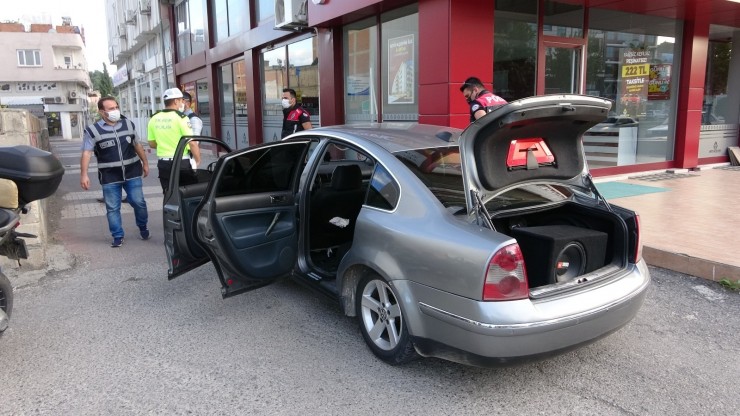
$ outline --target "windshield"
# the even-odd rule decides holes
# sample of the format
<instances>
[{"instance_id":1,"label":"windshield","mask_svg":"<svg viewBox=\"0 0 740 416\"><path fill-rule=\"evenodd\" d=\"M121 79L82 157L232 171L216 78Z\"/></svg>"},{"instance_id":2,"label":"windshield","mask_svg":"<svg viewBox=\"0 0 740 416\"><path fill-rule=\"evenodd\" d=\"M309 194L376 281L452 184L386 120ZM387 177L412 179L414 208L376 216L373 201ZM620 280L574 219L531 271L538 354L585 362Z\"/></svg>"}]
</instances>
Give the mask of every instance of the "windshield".
<instances>
[{"instance_id":1,"label":"windshield","mask_svg":"<svg viewBox=\"0 0 740 416\"><path fill-rule=\"evenodd\" d=\"M465 213L466 205L459 147L417 149L393 153L402 162L420 179L442 204L454 214L460 214ZM528 184L511 189L493 198L485 203L486 207L489 211L526 207L561 201L570 198L573 194L570 189L562 185L544 184Z\"/></svg>"}]
</instances>

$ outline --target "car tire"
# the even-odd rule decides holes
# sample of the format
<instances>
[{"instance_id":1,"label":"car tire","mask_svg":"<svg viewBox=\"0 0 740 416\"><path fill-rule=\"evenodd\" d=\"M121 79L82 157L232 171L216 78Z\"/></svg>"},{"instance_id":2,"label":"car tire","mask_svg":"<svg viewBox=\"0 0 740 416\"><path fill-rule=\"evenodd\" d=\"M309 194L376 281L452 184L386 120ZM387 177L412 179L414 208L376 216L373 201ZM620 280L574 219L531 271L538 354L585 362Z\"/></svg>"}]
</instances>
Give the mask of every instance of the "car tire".
<instances>
[{"instance_id":1,"label":"car tire","mask_svg":"<svg viewBox=\"0 0 740 416\"><path fill-rule=\"evenodd\" d=\"M399 298L392 287L381 277L376 274L371 274L364 277L358 286L356 296L356 313L363 338L373 353L382 360L391 365L399 365L412 361L418 357L410 338L398 300Z\"/></svg>"},{"instance_id":2,"label":"car tire","mask_svg":"<svg viewBox=\"0 0 740 416\"><path fill-rule=\"evenodd\" d=\"M13 302L13 291L11 283L8 279L4 274L0 273L0 307L5 313L5 314L9 320L12 312ZM8 325L6 320L4 324L0 322L0 335L3 329Z\"/></svg>"}]
</instances>

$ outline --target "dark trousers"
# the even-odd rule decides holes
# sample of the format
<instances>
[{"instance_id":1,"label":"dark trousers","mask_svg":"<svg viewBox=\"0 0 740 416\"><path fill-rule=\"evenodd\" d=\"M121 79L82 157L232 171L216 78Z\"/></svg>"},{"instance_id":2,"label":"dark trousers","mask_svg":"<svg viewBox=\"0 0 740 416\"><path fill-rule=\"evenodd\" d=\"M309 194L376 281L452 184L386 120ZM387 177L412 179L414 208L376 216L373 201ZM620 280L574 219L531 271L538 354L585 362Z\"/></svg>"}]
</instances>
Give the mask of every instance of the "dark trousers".
<instances>
[{"instance_id":1,"label":"dark trousers","mask_svg":"<svg viewBox=\"0 0 740 416\"><path fill-rule=\"evenodd\" d=\"M189 160L183 160L180 165L180 179L179 186L181 186L198 183L196 173L191 166ZM166 193L169 183L172 167L173 160L167 160L159 159L157 165L159 173L159 179L164 193Z\"/></svg>"}]
</instances>

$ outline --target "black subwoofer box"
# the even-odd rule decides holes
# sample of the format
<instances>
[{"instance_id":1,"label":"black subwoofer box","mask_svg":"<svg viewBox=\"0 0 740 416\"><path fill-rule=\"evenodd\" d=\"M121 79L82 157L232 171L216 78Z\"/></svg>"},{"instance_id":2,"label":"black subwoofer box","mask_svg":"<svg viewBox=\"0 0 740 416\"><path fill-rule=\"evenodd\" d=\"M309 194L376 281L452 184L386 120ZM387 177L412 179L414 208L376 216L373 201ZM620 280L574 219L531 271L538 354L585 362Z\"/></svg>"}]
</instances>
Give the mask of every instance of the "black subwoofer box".
<instances>
[{"instance_id":1,"label":"black subwoofer box","mask_svg":"<svg viewBox=\"0 0 740 416\"><path fill-rule=\"evenodd\" d=\"M604 265L608 237L606 233L590 229L566 225L549 225L551 226L519 227L512 229L512 235L517 241L522 251L526 267L530 287L535 287L567 280L576 276L596 270Z\"/></svg>"}]
</instances>

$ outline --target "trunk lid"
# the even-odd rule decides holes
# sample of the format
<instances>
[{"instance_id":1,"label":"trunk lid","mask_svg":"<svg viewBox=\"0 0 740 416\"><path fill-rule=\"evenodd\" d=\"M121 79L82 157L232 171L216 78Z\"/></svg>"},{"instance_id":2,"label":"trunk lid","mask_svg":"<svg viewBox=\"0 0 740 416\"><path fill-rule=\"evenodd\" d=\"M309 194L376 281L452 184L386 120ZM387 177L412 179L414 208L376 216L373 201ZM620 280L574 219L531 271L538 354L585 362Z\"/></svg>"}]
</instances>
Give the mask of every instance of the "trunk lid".
<instances>
[{"instance_id":1,"label":"trunk lid","mask_svg":"<svg viewBox=\"0 0 740 416\"><path fill-rule=\"evenodd\" d=\"M578 95L545 95L514 101L495 110L474 122L461 134L460 149L468 212L476 212L476 208L507 188L527 182L558 182L589 191L595 190L588 174L582 139L583 133L606 118L611 107L611 101L602 98Z\"/></svg>"}]
</instances>

